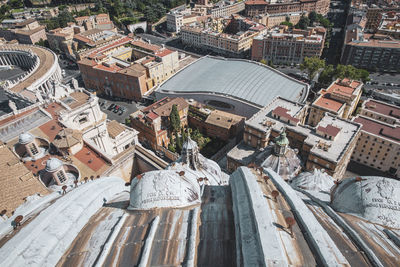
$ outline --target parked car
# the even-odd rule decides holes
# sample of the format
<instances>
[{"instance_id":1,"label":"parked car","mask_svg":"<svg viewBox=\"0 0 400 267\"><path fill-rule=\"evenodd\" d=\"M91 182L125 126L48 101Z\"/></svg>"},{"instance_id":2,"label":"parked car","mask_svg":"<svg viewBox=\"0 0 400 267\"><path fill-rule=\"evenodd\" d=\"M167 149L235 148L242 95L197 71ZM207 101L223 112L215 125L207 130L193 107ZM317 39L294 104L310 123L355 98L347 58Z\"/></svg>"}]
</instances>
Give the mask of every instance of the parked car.
<instances>
[{"instance_id":1,"label":"parked car","mask_svg":"<svg viewBox=\"0 0 400 267\"><path fill-rule=\"evenodd\" d=\"M118 113L119 110L119 107L118 106L114 108L114 110L113 110L114 113ZM118 107L118 108L117 108Z\"/></svg>"},{"instance_id":2,"label":"parked car","mask_svg":"<svg viewBox=\"0 0 400 267\"><path fill-rule=\"evenodd\" d=\"M121 115L125 112L122 108L120 109L119 110L118 114Z\"/></svg>"},{"instance_id":3,"label":"parked car","mask_svg":"<svg viewBox=\"0 0 400 267\"><path fill-rule=\"evenodd\" d=\"M108 110L110 110L114 109L116 105L115 104L111 104L108 108Z\"/></svg>"}]
</instances>

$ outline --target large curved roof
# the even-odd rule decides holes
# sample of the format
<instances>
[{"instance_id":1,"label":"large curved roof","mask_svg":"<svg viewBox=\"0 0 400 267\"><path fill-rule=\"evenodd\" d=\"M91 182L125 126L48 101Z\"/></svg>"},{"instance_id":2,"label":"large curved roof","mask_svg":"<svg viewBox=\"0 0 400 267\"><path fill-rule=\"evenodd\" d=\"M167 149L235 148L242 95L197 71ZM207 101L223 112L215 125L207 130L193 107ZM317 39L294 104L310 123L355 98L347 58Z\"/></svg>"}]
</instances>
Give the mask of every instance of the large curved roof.
<instances>
[{"instance_id":1,"label":"large curved roof","mask_svg":"<svg viewBox=\"0 0 400 267\"><path fill-rule=\"evenodd\" d=\"M158 91L166 93L210 93L234 97L263 107L270 103L272 99L279 95L289 100L301 102L305 99L307 93L301 91L307 90L307 84L298 81L266 66L258 63L246 60L218 58L205 56L196 61L182 70L160 85Z\"/></svg>"},{"instance_id":2,"label":"large curved roof","mask_svg":"<svg viewBox=\"0 0 400 267\"><path fill-rule=\"evenodd\" d=\"M367 220L376 223L395 228L400 228L400 181L391 178L371 176L361 177L345 179L335 188L333 190L331 196L332 200L331 201L333 207L340 212L357 214Z\"/></svg>"}]
</instances>

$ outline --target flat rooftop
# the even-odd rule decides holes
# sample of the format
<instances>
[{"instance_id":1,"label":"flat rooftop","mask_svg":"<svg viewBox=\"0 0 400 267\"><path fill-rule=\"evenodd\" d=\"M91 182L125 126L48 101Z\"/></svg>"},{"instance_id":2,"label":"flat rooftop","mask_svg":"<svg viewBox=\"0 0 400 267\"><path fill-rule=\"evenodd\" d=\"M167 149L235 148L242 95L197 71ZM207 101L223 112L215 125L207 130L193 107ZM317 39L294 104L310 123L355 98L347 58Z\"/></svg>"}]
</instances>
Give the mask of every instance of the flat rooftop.
<instances>
[{"instance_id":1,"label":"flat rooftop","mask_svg":"<svg viewBox=\"0 0 400 267\"><path fill-rule=\"evenodd\" d=\"M329 113L325 115L315 128L310 126L298 123L295 125L287 123L287 119L299 119L302 111L305 107L303 105L288 101L282 98L277 98L270 104L255 114L246 123L246 125L264 132L268 132L272 130L275 132L280 132L284 127L287 131L292 131L305 136L304 142L312 147L310 152L333 162L338 162L341 158L354 138L356 138L361 127L357 124L343 119L337 118ZM279 107L283 108L286 113L287 114L279 119L274 118L272 113ZM317 133L317 130L334 136L335 138L332 140L326 138ZM323 143L327 146L325 148L319 145Z\"/></svg>"},{"instance_id":2,"label":"flat rooftop","mask_svg":"<svg viewBox=\"0 0 400 267\"><path fill-rule=\"evenodd\" d=\"M277 95L293 101L301 102L306 98L308 91L308 85L292 78L280 72L258 63L246 60L216 58L206 56L189 65L160 85L156 90L160 92L168 93L201 93L216 94L241 100L263 107L269 104Z\"/></svg>"}]
</instances>

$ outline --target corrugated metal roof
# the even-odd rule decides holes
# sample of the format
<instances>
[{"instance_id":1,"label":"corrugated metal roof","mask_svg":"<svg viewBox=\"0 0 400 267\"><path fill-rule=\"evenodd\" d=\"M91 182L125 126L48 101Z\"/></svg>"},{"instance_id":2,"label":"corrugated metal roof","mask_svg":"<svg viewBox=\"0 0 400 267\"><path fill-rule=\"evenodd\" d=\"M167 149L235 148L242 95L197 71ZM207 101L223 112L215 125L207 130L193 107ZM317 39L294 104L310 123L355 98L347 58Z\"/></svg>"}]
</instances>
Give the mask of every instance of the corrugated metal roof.
<instances>
[{"instance_id":1,"label":"corrugated metal roof","mask_svg":"<svg viewBox=\"0 0 400 267\"><path fill-rule=\"evenodd\" d=\"M162 84L157 90L167 92L177 92L182 93L197 92L215 93L235 97L261 106L265 106L270 103L272 99L279 95L290 100L298 101L302 98L300 94L307 85L291 78L279 72L257 63L244 60L215 58L213 57L203 57L181 71Z\"/></svg>"}]
</instances>

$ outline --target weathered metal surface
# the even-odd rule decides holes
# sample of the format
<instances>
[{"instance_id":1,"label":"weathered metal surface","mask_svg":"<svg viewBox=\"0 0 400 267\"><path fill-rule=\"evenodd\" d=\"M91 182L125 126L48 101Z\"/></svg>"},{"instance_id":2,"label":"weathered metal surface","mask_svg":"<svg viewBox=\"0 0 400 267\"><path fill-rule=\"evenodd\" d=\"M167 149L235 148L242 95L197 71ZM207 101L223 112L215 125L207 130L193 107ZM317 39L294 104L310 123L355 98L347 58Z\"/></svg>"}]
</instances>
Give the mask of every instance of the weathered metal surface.
<instances>
[{"instance_id":1,"label":"weathered metal surface","mask_svg":"<svg viewBox=\"0 0 400 267\"><path fill-rule=\"evenodd\" d=\"M271 181L265 180L263 178L257 171L252 171L257 177L257 181L259 184L265 197L268 201L269 208L274 216L273 220L275 221L277 231L278 231L280 239L285 250L285 252L288 262L292 266L316 266L316 262L312 252L309 247L305 239L301 230L297 224L292 227L293 233L293 238L290 234L290 231L287 227L285 219L289 217L294 218L294 216L288 204L282 195L278 195L275 199L272 195L272 191L278 190Z\"/></svg>"},{"instance_id":2,"label":"weathered metal surface","mask_svg":"<svg viewBox=\"0 0 400 267\"><path fill-rule=\"evenodd\" d=\"M236 257L235 254L235 242L234 223L230 187L226 186L206 186L203 193L200 218L201 218L201 224L199 230L199 238L200 238L197 250L197 266L234 266Z\"/></svg>"},{"instance_id":3,"label":"weathered metal surface","mask_svg":"<svg viewBox=\"0 0 400 267\"><path fill-rule=\"evenodd\" d=\"M391 266L395 267L400 266L400 250L387 236L383 231L383 227L379 225L370 223L358 217L347 214L339 213L351 227L352 227L374 252L381 262L386 266Z\"/></svg>"},{"instance_id":4,"label":"weathered metal surface","mask_svg":"<svg viewBox=\"0 0 400 267\"><path fill-rule=\"evenodd\" d=\"M337 246L341 252L352 266L357 267L372 266L362 251L360 251L357 247L349 238L337 224L324 212L322 208L315 203L310 200L305 200L308 207L313 213L319 222L324 228L337 245Z\"/></svg>"}]
</instances>

